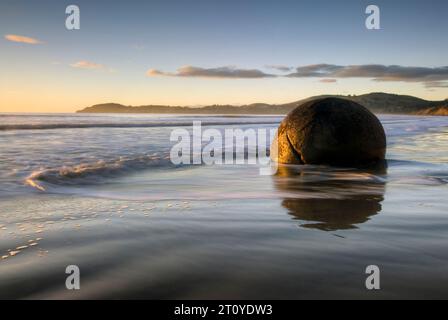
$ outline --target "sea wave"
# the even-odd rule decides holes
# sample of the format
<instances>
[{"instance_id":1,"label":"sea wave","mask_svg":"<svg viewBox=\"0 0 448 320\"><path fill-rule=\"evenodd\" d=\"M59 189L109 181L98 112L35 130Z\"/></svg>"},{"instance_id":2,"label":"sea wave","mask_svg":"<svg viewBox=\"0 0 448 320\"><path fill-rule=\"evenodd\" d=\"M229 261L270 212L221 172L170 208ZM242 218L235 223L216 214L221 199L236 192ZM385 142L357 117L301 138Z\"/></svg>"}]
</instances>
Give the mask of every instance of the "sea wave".
<instances>
[{"instance_id":1,"label":"sea wave","mask_svg":"<svg viewBox=\"0 0 448 320\"><path fill-rule=\"evenodd\" d=\"M33 124L6 124L0 125L0 131L23 130L48 130L55 129L100 128L143 128L166 127L176 127L191 126L193 121L184 121L182 122L163 122L129 123L67 123ZM233 121L231 122L227 121L223 122L217 121L203 121L200 123L204 126L233 125L243 125L248 124L265 125L278 124L278 121L249 121Z\"/></svg>"},{"instance_id":2,"label":"sea wave","mask_svg":"<svg viewBox=\"0 0 448 320\"><path fill-rule=\"evenodd\" d=\"M25 180L25 184L41 191L47 191L47 184L65 186L88 184L98 184L105 181L104 178L109 178L143 169L159 167L175 167L169 159L169 155L145 155L132 158L123 157L113 160L100 160L96 162L88 163L83 163L72 166L65 166L58 168L50 168L33 171Z\"/></svg>"}]
</instances>

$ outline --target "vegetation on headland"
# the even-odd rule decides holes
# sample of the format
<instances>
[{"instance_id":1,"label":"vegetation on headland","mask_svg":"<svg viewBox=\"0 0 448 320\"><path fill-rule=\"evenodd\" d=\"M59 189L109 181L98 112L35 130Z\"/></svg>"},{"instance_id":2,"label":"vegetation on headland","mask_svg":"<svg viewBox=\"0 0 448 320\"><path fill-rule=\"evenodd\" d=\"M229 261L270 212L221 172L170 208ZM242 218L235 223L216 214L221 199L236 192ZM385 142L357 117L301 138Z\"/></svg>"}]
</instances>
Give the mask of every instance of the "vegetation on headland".
<instances>
[{"instance_id":1,"label":"vegetation on headland","mask_svg":"<svg viewBox=\"0 0 448 320\"><path fill-rule=\"evenodd\" d=\"M448 115L448 99L440 101L431 101L407 95L400 95L384 93L370 93L361 95L327 95L315 96L294 102L283 104L272 104L258 103L240 106L228 105L212 105L201 107L173 106L159 105L127 106L115 103L111 103L99 104L76 111L79 113L151 113L162 114L166 113L191 114L286 114L300 104L309 100L325 97L336 97L348 99L356 102L366 107L374 113L403 114L438 115Z\"/></svg>"}]
</instances>

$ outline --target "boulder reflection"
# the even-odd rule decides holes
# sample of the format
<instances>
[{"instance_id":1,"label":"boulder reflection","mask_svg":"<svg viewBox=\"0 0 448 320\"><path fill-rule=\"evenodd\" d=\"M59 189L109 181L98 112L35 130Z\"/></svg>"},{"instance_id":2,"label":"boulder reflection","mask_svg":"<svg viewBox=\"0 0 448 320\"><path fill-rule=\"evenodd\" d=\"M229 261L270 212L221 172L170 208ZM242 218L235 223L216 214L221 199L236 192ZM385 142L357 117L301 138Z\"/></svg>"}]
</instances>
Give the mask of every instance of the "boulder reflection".
<instances>
[{"instance_id":1,"label":"boulder reflection","mask_svg":"<svg viewBox=\"0 0 448 320\"><path fill-rule=\"evenodd\" d=\"M375 215L381 211L381 203L384 199L386 166L382 165L373 169L366 170L350 169L340 169L327 167L305 166L287 166L283 165L278 168L277 174L273 177L275 186L283 195L282 204L294 218L301 221L300 226L304 228L310 228L329 231L352 229L369 220L371 216Z\"/></svg>"}]
</instances>

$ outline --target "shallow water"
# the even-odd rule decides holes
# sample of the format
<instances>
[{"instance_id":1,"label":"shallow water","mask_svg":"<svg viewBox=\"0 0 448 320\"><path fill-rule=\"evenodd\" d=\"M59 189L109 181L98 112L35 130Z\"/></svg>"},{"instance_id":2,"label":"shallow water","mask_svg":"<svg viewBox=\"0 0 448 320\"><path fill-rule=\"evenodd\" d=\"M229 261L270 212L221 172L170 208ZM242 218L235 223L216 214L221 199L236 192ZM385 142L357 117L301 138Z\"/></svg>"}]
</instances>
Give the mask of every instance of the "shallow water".
<instances>
[{"instance_id":1,"label":"shallow water","mask_svg":"<svg viewBox=\"0 0 448 320\"><path fill-rule=\"evenodd\" d=\"M169 141L170 132L177 126L191 126L192 120L202 120L204 128L276 128L282 117L119 115L21 115L0 115L0 257L0 298L379 298L446 298L448 294L448 200L448 117L380 116L388 138L387 168L367 171L316 166L281 166L276 176L261 176L256 165L207 165L173 166L167 157L174 142ZM76 264L81 270L81 291L65 290L65 266ZM374 264L381 269L381 291L365 290L365 267Z\"/></svg>"}]
</instances>

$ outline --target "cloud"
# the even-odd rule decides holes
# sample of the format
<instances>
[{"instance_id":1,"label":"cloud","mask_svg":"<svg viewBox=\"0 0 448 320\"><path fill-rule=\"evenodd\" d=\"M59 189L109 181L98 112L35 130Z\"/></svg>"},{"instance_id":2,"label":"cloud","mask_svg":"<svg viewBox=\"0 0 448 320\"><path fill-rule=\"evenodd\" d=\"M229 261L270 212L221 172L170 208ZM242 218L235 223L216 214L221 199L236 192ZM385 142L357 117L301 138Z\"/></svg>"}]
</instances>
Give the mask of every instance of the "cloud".
<instances>
[{"instance_id":1,"label":"cloud","mask_svg":"<svg viewBox=\"0 0 448 320\"><path fill-rule=\"evenodd\" d=\"M326 78L319 80L319 82L324 83L336 83L337 81L336 79Z\"/></svg>"},{"instance_id":2,"label":"cloud","mask_svg":"<svg viewBox=\"0 0 448 320\"><path fill-rule=\"evenodd\" d=\"M155 76L159 76L170 75L166 73L155 69L149 69L146 73L147 76L150 77Z\"/></svg>"},{"instance_id":3,"label":"cloud","mask_svg":"<svg viewBox=\"0 0 448 320\"><path fill-rule=\"evenodd\" d=\"M29 37L18 35L10 34L8 34L4 36L5 39L14 42L30 44L42 44L43 42L37 39Z\"/></svg>"},{"instance_id":4,"label":"cloud","mask_svg":"<svg viewBox=\"0 0 448 320\"><path fill-rule=\"evenodd\" d=\"M448 66L434 67L423 67L392 65L371 64L357 65L346 65L348 66L329 64L312 64L297 67L294 72L283 74L270 74L257 69L242 69L229 66L213 68L205 68L190 66L185 66L180 68L175 72L167 72L156 69L150 69L145 73L149 77L161 76L174 77L193 77L239 79L248 79L284 77L289 78L320 78L319 82L328 84L337 82L337 79L350 78L363 78L370 79L374 81L394 81L422 83L428 88L448 88ZM274 69L285 72L292 68L282 65L267 65L265 67Z\"/></svg>"},{"instance_id":5,"label":"cloud","mask_svg":"<svg viewBox=\"0 0 448 320\"><path fill-rule=\"evenodd\" d=\"M296 72L288 74L287 77L297 77L301 78L306 77L344 78L369 78L378 81L393 81L416 82L422 82L424 83L448 80L448 66L438 67L433 68L427 67L419 67L392 65L367 64L365 65L352 65L344 66L328 64L316 64L312 65L307 65L296 68Z\"/></svg>"},{"instance_id":6,"label":"cloud","mask_svg":"<svg viewBox=\"0 0 448 320\"><path fill-rule=\"evenodd\" d=\"M77 62L69 65L71 66L71 67L83 69L104 69L105 67L104 65L84 60L82 60Z\"/></svg>"},{"instance_id":7,"label":"cloud","mask_svg":"<svg viewBox=\"0 0 448 320\"><path fill-rule=\"evenodd\" d=\"M204 68L190 66L185 66L180 68L174 73L164 72L159 70L153 69L149 69L146 73L147 76L161 76L184 77L193 77L216 78L230 78L234 79L243 78L249 79L262 78L276 77L276 75L268 74L256 69L240 69L233 67Z\"/></svg>"},{"instance_id":8,"label":"cloud","mask_svg":"<svg viewBox=\"0 0 448 320\"><path fill-rule=\"evenodd\" d=\"M287 72L292 70L293 68L288 66L282 65L266 65L266 68L272 69L283 72Z\"/></svg>"},{"instance_id":9,"label":"cloud","mask_svg":"<svg viewBox=\"0 0 448 320\"><path fill-rule=\"evenodd\" d=\"M287 76L290 77L319 77L332 76L333 72L341 67L335 65L325 64L312 64L314 65L309 65L298 67L296 68L296 72L288 74Z\"/></svg>"},{"instance_id":10,"label":"cloud","mask_svg":"<svg viewBox=\"0 0 448 320\"><path fill-rule=\"evenodd\" d=\"M430 82L426 82L425 85L428 88L448 88L448 82L440 81L432 81Z\"/></svg>"}]
</instances>

